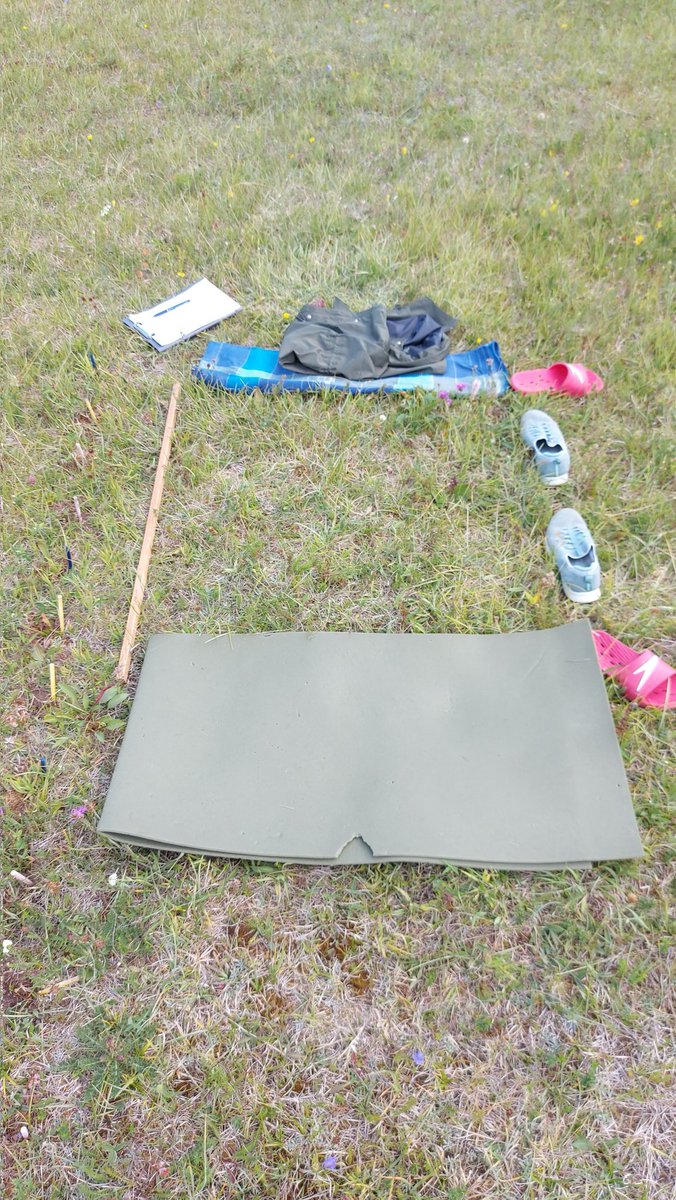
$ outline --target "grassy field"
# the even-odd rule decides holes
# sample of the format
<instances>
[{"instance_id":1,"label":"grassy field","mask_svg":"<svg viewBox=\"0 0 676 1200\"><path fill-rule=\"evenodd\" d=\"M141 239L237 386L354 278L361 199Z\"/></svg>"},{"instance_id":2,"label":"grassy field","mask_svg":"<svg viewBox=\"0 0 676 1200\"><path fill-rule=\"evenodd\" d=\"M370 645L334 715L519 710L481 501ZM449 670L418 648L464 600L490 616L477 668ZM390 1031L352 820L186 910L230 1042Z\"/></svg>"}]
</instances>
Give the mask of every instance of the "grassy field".
<instances>
[{"instance_id":1,"label":"grassy field","mask_svg":"<svg viewBox=\"0 0 676 1200\"><path fill-rule=\"evenodd\" d=\"M551 626L575 617L544 557L543 530L557 503L581 507L598 541L605 586L593 622L674 660L670 398L673 347L669 303L672 26L658 0L540 2L248 3L4 0L1 30L0 217L2 678L0 763L3 816L3 1101L2 1184L11 1200L190 1200L194 1197L497 1200L654 1200L672 1195L674 1141L669 974L671 884L668 719L610 696L646 852L644 861L534 877L447 868L304 869L138 853L102 843L94 832L129 704L96 702L116 663L171 382L185 383L130 695L148 633L329 629L488 632ZM345 399L217 395L188 381L207 336L160 357L122 326L120 317L205 274L244 305L217 337L277 345L287 315L316 295L364 305L428 294L460 317L458 347L496 337L512 369L563 359L588 362L607 382L601 398L551 401L571 445L574 474L557 496L540 487L517 436L523 400ZM58 702L49 703L48 663L57 664ZM58 634L56 595L65 596L66 634Z\"/></svg>"}]
</instances>

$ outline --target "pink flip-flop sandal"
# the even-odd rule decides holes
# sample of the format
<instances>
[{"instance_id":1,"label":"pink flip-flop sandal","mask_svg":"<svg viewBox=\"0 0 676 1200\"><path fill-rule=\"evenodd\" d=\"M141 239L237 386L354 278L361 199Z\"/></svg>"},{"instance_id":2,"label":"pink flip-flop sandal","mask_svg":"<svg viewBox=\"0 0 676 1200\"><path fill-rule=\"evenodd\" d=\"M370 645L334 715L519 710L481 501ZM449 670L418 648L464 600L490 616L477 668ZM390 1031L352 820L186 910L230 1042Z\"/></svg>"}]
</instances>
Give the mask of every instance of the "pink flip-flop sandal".
<instances>
[{"instance_id":1,"label":"pink flip-flop sandal","mask_svg":"<svg viewBox=\"0 0 676 1200\"><path fill-rule=\"evenodd\" d=\"M582 364L558 362L553 364L548 368L517 372L510 379L511 386L514 390L525 393L534 393L552 391L578 396L586 395L591 391L601 391L604 385L602 379L594 372Z\"/></svg>"},{"instance_id":2,"label":"pink flip-flop sandal","mask_svg":"<svg viewBox=\"0 0 676 1200\"><path fill-rule=\"evenodd\" d=\"M676 671L651 651L636 652L603 630L592 630L599 664L602 670L618 682L629 699L637 701L641 706L668 709L676 708Z\"/></svg>"}]
</instances>

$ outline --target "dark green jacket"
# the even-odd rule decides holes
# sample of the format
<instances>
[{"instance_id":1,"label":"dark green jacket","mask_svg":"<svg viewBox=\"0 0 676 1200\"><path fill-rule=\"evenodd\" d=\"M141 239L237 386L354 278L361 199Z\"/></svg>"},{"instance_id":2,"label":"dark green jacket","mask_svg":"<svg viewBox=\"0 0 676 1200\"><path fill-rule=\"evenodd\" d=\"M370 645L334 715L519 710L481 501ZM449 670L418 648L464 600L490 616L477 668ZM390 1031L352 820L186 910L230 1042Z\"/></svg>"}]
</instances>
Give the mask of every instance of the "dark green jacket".
<instances>
[{"instance_id":1,"label":"dark green jacket","mask_svg":"<svg viewBox=\"0 0 676 1200\"><path fill-rule=\"evenodd\" d=\"M427 298L387 310L383 304L355 313L337 298L330 308L310 304L305 306L287 328L280 347L279 364L286 369L299 372L342 376L355 380L377 378L411 372L428 371L443 373L450 346L449 332L457 322Z\"/></svg>"}]
</instances>

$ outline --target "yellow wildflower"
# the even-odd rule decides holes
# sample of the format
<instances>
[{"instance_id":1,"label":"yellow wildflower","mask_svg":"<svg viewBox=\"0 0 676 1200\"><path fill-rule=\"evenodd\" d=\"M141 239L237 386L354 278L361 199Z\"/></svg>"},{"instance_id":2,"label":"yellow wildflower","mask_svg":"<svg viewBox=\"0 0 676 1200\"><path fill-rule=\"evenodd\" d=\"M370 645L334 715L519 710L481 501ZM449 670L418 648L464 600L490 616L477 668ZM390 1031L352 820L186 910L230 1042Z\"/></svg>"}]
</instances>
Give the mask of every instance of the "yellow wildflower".
<instances>
[{"instance_id":1,"label":"yellow wildflower","mask_svg":"<svg viewBox=\"0 0 676 1200\"><path fill-rule=\"evenodd\" d=\"M630 206L633 207L637 206L639 203L639 198L635 198L630 200Z\"/></svg>"},{"instance_id":2,"label":"yellow wildflower","mask_svg":"<svg viewBox=\"0 0 676 1200\"><path fill-rule=\"evenodd\" d=\"M644 241L644 235L640 234L638 234L634 239L635 244L638 246Z\"/></svg>"},{"instance_id":3,"label":"yellow wildflower","mask_svg":"<svg viewBox=\"0 0 676 1200\"><path fill-rule=\"evenodd\" d=\"M408 149L405 145L401 147L401 152L402 156L406 156L408 153Z\"/></svg>"}]
</instances>

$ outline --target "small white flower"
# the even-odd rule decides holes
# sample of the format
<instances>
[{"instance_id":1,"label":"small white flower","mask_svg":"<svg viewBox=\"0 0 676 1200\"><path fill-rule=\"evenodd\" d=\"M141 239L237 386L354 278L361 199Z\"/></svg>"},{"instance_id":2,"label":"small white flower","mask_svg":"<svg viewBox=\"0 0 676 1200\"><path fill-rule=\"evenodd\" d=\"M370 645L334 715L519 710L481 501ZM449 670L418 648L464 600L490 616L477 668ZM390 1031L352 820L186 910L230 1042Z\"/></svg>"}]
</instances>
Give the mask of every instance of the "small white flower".
<instances>
[{"instance_id":1,"label":"small white flower","mask_svg":"<svg viewBox=\"0 0 676 1200\"><path fill-rule=\"evenodd\" d=\"M467 136L463 136L462 141L465 144L469 144L470 140L470 137L466 135Z\"/></svg>"},{"instance_id":2,"label":"small white flower","mask_svg":"<svg viewBox=\"0 0 676 1200\"><path fill-rule=\"evenodd\" d=\"M19 1132L20 1139L27 1140L29 1137L29 1131L26 1125L22 1125Z\"/></svg>"},{"instance_id":3,"label":"small white flower","mask_svg":"<svg viewBox=\"0 0 676 1200\"><path fill-rule=\"evenodd\" d=\"M111 887L115 887L118 882L118 876L116 872L112 872L108 877L108 883Z\"/></svg>"},{"instance_id":4,"label":"small white flower","mask_svg":"<svg viewBox=\"0 0 676 1200\"><path fill-rule=\"evenodd\" d=\"M12 939L4 939L2 942L2 952L3 956L8 956L13 945Z\"/></svg>"},{"instance_id":5,"label":"small white flower","mask_svg":"<svg viewBox=\"0 0 676 1200\"><path fill-rule=\"evenodd\" d=\"M382 422L386 421L387 417L387 413L380 413L379 416L379 420Z\"/></svg>"},{"instance_id":6,"label":"small white flower","mask_svg":"<svg viewBox=\"0 0 676 1200\"><path fill-rule=\"evenodd\" d=\"M101 210L99 215L101 218L105 218L111 210L113 204L107 203Z\"/></svg>"}]
</instances>

